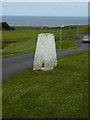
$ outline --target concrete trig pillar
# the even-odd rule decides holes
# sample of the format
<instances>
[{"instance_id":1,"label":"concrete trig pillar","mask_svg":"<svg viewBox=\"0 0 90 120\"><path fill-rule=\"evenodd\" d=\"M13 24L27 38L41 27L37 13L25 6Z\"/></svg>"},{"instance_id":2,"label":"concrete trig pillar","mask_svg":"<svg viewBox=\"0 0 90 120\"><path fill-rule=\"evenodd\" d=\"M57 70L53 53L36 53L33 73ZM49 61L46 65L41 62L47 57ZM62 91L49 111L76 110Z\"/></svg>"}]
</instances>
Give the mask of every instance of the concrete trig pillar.
<instances>
[{"instance_id":1,"label":"concrete trig pillar","mask_svg":"<svg viewBox=\"0 0 90 120\"><path fill-rule=\"evenodd\" d=\"M34 63L33 70L53 70L53 69L57 64L57 57L56 52L55 41L54 34L44 33L45 34L40 34L38 35L38 39L36 49L34 60Z\"/></svg>"}]
</instances>

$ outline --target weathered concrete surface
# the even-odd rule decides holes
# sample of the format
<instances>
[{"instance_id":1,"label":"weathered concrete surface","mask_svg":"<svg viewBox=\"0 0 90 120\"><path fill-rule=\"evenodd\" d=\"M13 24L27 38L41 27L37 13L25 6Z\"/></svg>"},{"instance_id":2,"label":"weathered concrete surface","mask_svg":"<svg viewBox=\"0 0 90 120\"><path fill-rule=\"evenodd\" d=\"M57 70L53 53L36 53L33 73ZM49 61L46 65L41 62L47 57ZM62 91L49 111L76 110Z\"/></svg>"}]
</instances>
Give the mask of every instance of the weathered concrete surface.
<instances>
[{"instance_id":1,"label":"weathered concrete surface","mask_svg":"<svg viewBox=\"0 0 90 120\"><path fill-rule=\"evenodd\" d=\"M53 69L57 64L57 57L56 52L55 41L54 34L44 33L43 34L39 34L38 37L36 49L34 60L34 63L33 70L53 70Z\"/></svg>"}]
</instances>

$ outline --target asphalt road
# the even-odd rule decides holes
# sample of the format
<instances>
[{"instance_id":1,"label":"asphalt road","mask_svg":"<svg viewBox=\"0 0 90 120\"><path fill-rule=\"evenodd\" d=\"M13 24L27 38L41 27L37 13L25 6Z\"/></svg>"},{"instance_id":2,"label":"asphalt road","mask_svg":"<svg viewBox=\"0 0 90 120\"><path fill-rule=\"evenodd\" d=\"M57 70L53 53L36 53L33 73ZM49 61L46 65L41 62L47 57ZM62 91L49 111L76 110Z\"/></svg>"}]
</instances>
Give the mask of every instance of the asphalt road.
<instances>
[{"instance_id":1,"label":"asphalt road","mask_svg":"<svg viewBox=\"0 0 90 120\"><path fill-rule=\"evenodd\" d=\"M2 61L2 80L4 80L9 77L18 73L24 70L25 69L33 66L34 54L35 53L28 53L26 54L19 55L3 58ZM57 58L59 58L66 55L74 53L85 50L88 50L89 46L88 48L88 43L82 43L82 41L76 41L73 43L79 46L79 48L75 49L61 49L63 50L57 49ZM1 58L0 60L1 62Z\"/></svg>"}]
</instances>

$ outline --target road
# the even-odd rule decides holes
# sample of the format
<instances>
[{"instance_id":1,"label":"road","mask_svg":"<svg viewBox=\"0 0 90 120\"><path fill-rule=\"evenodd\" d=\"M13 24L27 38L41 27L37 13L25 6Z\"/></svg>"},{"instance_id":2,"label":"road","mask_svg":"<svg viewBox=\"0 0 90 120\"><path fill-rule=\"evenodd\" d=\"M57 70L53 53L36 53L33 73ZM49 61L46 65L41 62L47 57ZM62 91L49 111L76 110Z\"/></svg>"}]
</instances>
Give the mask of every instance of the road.
<instances>
[{"instance_id":1,"label":"road","mask_svg":"<svg viewBox=\"0 0 90 120\"><path fill-rule=\"evenodd\" d=\"M24 70L25 69L33 66L34 54L35 53L28 53L26 54L19 55L3 58L2 61L2 80L4 80L9 77L18 73ZM88 50L88 43L82 43L82 42L80 39L79 41L75 41L74 44L78 45L80 47L76 49L61 49L63 50L58 49L56 50L57 54L57 58L59 58L66 55L74 53L85 50ZM1 58L0 60L1 62Z\"/></svg>"}]
</instances>

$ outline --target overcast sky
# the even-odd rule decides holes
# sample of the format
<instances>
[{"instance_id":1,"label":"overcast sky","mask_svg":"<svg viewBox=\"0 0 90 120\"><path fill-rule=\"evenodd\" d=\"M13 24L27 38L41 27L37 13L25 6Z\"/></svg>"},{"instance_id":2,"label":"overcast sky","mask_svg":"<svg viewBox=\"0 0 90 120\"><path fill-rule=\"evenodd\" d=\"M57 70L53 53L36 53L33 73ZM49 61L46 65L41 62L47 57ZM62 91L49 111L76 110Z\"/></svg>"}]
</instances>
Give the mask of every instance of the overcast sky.
<instances>
[{"instance_id":1,"label":"overcast sky","mask_svg":"<svg viewBox=\"0 0 90 120\"><path fill-rule=\"evenodd\" d=\"M3 15L14 16L88 16L88 2L2 2L2 4L3 12L2 10ZM14 1L16 0L12 0Z\"/></svg>"}]
</instances>

